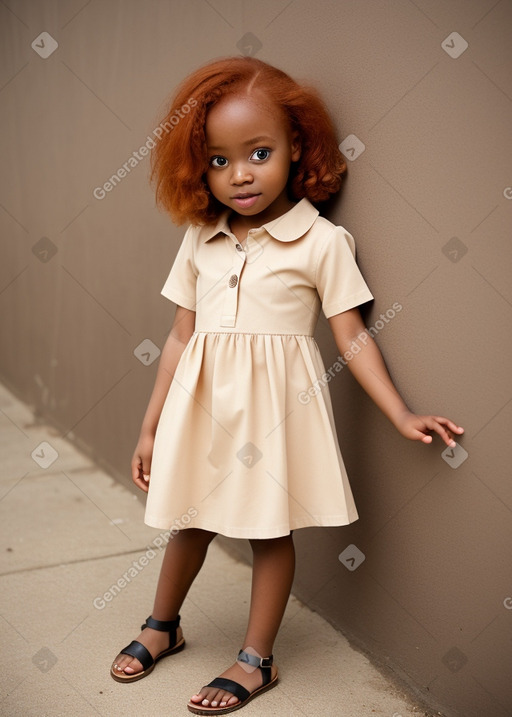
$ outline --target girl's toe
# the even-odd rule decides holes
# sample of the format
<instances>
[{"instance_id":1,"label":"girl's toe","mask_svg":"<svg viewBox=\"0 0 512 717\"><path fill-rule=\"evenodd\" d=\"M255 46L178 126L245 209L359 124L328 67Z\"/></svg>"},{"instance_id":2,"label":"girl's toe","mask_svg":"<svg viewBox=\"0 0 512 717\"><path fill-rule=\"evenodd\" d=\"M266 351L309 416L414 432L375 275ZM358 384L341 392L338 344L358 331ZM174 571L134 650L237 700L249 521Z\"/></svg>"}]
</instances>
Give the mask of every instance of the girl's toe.
<instances>
[{"instance_id":1,"label":"girl's toe","mask_svg":"<svg viewBox=\"0 0 512 717\"><path fill-rule=\"evenodd\" d=\"M223 692L218 698L216 695L216 700L219 702L221 707L232 706L239 702L238 698L231 693L227 692Z\"/></svg>"},{"instance_id":2,"label":"girl's toe","mask_svg":"<svg viewBox=\"0 0 512 717\"><path fill-rule=\"evenodd\" d=\"M204 694L202 690L197 694L193 695L190 699L191 699L191 702L198 703L203 704L201 705L208 706L204 703L208 703L208 701L206 698L206 694L205 692Z\"/></svg>"},{"instance_id":3,"label":"girl's toe","mask_svg":"<svg viewBox=\"0 0 512 717\"><path fill-rule=\"evenodd\" d=\"M210 689L203 695L208 705L214 707L218 705L219 701L219 694L218 690L212 690Z\"/></svg>"},{"instance_id":4,"label":"girl's toe","mask_svg":"<svg viewBox=\"0 0 512 717\"><path fill-rule=\"evenodd\" d=\"M118 656L112 665L112 668L114 672L119 673L123 672L124 667L126 663L126 659L122 656Z\"/></svg>"},{"instance_id":5,"label":"girl's toe","mask_svg":"<svg viewBox=\"0 0 512 717\"><path fill-rule=\"evenodd\" d=\"M125 655L120 659L116 660L114 664L114 671L117 673L124 673L128 675L132 675L142 670L142 666L139 661L134 658Z\"/></svg>"}]
</instances>

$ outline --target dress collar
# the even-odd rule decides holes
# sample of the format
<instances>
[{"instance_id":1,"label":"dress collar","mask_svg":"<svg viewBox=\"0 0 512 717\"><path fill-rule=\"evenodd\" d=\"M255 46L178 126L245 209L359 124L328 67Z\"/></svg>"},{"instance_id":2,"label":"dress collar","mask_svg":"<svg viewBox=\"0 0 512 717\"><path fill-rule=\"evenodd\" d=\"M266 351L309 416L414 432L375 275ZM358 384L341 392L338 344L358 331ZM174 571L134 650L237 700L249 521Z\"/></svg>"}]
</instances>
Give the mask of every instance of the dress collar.
<instances>
[{"instance_id":1,"label":"dress collar","mask_svg":"<svg viewBox=\"0 0 512 717\"><path fill-rule=\"evenodd\" d=\"M312 226L319 214L318 210L311 204L307 198L303 198L282 216L263 225L261 228L265 230L274 238L282 242L288 242L293 241L303 236ZM200 237L202 241L206 242L221 234L227 235L231 234L229 227L229 222L230 210L226 210L219 217L215 224L206 225L200 228Z\"/></svg>"}]
</instances>

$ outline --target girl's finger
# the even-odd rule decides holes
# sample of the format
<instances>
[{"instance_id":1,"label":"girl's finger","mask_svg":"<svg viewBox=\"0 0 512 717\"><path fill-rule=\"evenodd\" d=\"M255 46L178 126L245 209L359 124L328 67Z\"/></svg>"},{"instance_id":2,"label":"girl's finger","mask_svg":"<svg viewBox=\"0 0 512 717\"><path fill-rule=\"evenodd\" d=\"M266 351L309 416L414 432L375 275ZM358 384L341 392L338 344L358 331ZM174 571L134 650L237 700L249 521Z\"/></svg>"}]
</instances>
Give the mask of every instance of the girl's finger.
<instances>
[{"instance_id":1,"label":"girl's finger","mask_svg":"<svg viewBox=\"0 0 512 717\"><path fill-rule=\"evenodd\" d=\"M142 469L137 473L137 474L133 476L133 481L138 488L145 492L148 492L149 487L148 483L149 482L144 479Z\"/></svg>"},{"instance_id":2,"label":"girl's finger","mask_svg":"<svg viewBox=\"0 0 512 717\"><path fill-rule=\"evenodd\" d=\"M142 466L140 459L141 458L136 458L134 457L131 464L132 476L133 481L136 482L136 480L139 476L141 472Z\"/></svg>"},{"instance_id":3,"label":"girl's finger","mask_svg":"<svg viewBox=\"0 0 512 717\"><path fill-rule=\"evenodd\" d=\"M451 420L444 417L434 416L435 420L442 424L446 426L451 430L458 433L463 433L464 429L460 426L458 426L452 421Z\"/></svg>"},{"instance_id":4,"label":"girl's finger","mask_svg":"<svg viewBox=\"0 0 512 717\"><path fill-rule=\"evenodd\" d=\"M134 482L143 492L147 493L149 489L149 485L141 478L137 478Z\"/></svg>"},{"instance_id":5,"label":"girl's finger","mask_svg":"<svg viewBox=\"0 0 512 717\"><path fill-rule=\"evenodd\" d=\"M432 430L436 431L438 434L449 447L455 447L455 442L450 432L444 428L442 424L438 423L433 425Z\"/></svg>"},{"instance_id":6,"label":"girl's finger","mask_svg":"<svg viewBox=\"0 0 512 717\"><path fill-rule=\"evenodd\" d=\"M432 443L432 436L428 435L425 431L417 428L412 428L410 434L406 436L412 440L417 440L421 441L425 443ZM425 430L428 430L427 426Z\"/></svg>"},{"instance_id":7,"label":"girl's finger","mask_svg":"<svg viewBox=\"0 0 512 717\"><path fill-rule=\"evenodd\" d=\"M141 473L142 477L146 484L149 484L151 468L151 460L145 459L143 459L141 467Z\"/></svg>"}]
</instances>

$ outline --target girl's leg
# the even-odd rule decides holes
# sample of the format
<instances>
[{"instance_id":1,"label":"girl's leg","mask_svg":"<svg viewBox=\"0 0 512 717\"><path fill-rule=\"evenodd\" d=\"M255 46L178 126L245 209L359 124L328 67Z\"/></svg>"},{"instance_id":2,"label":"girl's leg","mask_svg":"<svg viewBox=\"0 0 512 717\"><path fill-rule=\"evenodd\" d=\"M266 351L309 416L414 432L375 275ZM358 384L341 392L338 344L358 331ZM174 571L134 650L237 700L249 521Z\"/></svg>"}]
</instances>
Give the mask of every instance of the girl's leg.
<instances>
[{"instance_id":1,"label":"girl's leg","mask_svg":"<svg viewBox=\"0 0 512 717\"><path fill-rule=\"evenodd\" d=\"M170 621L176 618L189 589L203 564L210 543L217 534L199 529L190 528L182 530L169 541L163 560L158 583L152 615L155 620ZM149 651L153 657L169 647L169 637L167 633L147 628L137 638ZM138 660L127 655L119 654L115 661L118 670L130 675L142 670L142 666ZM183 636L179 626L177 633L178 641Z\"/></svg>"},{"instance_id":2,"label":"girl's leg","mask_svg":"<svg viewBox=\"0 0 512 717\"><path fill-rule=\"evenodd\" d=\"M251 540L253 555L253 569L250 613L248 626L242 647L251 653L261 657L269 657L272 653L273 645L287 604L293 580L295 564L295 554L292 535L280 538L264 540ZM261 671L257 669L248 671L246 665L242 667L236 663L220 676L238 682L251 692L262 685ZM191 698L191 702L208 706L230 706L237 703L238 699L230 693L216 688L203 687L198 694ZM277 670L272 668L272 678Z\"/></svg>"}]
</instances>

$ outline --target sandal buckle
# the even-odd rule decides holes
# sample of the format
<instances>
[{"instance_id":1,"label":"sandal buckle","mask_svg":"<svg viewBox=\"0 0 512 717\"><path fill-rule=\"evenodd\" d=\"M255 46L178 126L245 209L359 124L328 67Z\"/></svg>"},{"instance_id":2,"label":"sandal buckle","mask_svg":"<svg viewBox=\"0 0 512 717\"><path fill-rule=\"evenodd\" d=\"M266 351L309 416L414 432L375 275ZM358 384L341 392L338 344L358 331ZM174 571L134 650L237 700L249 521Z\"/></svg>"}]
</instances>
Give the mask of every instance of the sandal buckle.
<instances>
[{"instance_id":1,"label":"sandal buckle","mask_svg":"<svg viewBox=\"0 0 512 717\"><path fill-rule=\"evenodd\" d=\"M273 655L264 658L253 655L241 649L238 654L237 661L248 664L256 668L270 668L273 663Z\"/></svg>"}]
</instances>

